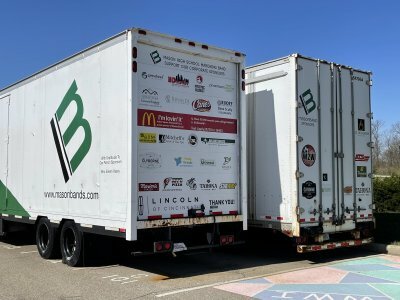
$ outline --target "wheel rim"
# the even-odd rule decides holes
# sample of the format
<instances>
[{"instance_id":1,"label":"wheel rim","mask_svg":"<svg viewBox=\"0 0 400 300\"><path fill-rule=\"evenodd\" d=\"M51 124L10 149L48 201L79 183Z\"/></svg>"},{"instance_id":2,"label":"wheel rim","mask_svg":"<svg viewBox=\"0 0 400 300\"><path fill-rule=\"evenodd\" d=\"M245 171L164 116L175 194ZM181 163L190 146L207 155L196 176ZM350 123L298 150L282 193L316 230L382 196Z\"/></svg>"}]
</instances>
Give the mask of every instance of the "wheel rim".
<instances>
[{"instance_id":1,"label":"wheel rim","mask_svg":"<svg viewBox=\"0 0 400 300\"><path fill-rule=\"evenodd\" d=\"M44 224L40 226L39 231L39 245L42 251L44 251L47 249L49 242L49 231L46 225Z\"/></svg>"},{"instance_id":2,"label":"wheel rim","mask_svg":"<svg viewBox=\"0 0 400 300\"><path fill-rule=\"evenodd\" d=\"M64 237L64 247L67 258L71 258L74 254L76 250L76 239L75 232L70 228L69 228L65 230Z\"/></svg>"}]
</instances>

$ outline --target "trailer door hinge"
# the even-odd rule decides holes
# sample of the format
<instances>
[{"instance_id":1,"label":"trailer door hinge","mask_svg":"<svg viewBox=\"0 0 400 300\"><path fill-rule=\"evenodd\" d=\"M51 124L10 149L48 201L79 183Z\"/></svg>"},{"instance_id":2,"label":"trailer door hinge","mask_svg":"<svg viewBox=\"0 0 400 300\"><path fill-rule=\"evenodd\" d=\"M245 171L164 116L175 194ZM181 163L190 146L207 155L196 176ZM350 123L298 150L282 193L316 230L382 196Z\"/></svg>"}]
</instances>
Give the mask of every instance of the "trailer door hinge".
<instances>
[{"instance_id":1,"label":"trailer door hinge","mask_svg":"<svg viewBox=\"0 0 400 300\"><path fill-rule=\"evenodd\" d=\"M372 86L373 84L372 80L367 80L366 83L368 86Z\"/></svg>"},{"instance_id":2,"label":"trailer door hinge","mask_svg":"<svg viewBox=\"0 0 400 300\"><path fill-rule=\"evenodd\" d=\"M299 71L303 69L303 67L301 65L297 64L296 65L296 70L300 70Z\"/></svg>"},{"instance_id":3,"label":"trailer door hinge","mask_svg":"<svg viewBox=\"0 0 400 300\"><path fill-rule=\"evenodd\" d=\"M297 136L297 142L302 142L303 140L304 139L300 136Z\"/></svg>"},{"instance_id":4,"label":"trailer door hinge","mask_svg":"<svg viewBox=\"0 0 400 300\"><path fill-rule=\"evenodd\" d=\"M298 179L304 176L304 173L303 173L298 170L297 169L295 176L296 174L296 178Z\"/></svg>"}]
</instances>

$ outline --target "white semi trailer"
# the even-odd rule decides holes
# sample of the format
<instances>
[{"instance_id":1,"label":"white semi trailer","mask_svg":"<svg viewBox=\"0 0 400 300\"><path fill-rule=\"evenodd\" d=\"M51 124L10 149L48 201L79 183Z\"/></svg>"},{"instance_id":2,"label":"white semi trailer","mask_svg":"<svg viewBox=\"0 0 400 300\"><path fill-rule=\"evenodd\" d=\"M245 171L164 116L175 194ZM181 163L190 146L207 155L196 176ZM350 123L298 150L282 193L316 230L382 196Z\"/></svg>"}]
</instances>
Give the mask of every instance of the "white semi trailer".
<instances>
[{"instance_id":1,"label":"white semi trailer","mask_svg":"<svg viewBox=\"0 0 400 300\"><path fill-rule=\"evenodd\" d=\"M286 57L246 68L248 139L249 225L253 228L267 228L279 231L293 239L299 252L313 251L365 244L372 241L373 219L371 149L373 145L371 141L371 108L370 101L371 73L324 61L296 55Z\"/></svg>"},{"instance_id":2,"label":"white semi trailer","mask_svg":"<svg viewBox=\"0 0 400 300\"><path fill-rule=\"evenodd\" d=\"M87 232L121 237L129 241L135 241L138 251L159 252L176 252L195 247L234 244L238 233L247 227L246 139L244 105L244 54L140 29L130 29L74 55L0 91L0 233L13 230L23 223L35 224L37 248L42 257L49 258L57 254L59 245L64 262L72 266L82 263L82 235Z\"/></svg>"}]
</instances>

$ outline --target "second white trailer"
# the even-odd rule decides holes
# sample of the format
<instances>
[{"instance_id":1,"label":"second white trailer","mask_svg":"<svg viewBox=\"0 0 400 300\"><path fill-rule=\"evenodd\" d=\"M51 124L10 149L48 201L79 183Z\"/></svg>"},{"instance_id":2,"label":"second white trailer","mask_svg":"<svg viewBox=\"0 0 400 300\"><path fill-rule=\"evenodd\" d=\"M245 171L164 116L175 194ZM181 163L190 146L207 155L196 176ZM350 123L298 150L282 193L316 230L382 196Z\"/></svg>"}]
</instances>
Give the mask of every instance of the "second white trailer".
<instances>
[{"instance_id":1,"label":"second white trailer","mask_svg":"<svg viewBox=\"0 0 400 300\"><path fill-rule=\"evenodd\" d=\"M371 73L336 64L297 55L287 57L247 68L246 74L248 122L249 226L274 229L294 238L299 252L320 250L346 246L358 245L371 242L372 230L374 226L372 208L371 119L370 93Z\"/></svg>"}]
</instances>

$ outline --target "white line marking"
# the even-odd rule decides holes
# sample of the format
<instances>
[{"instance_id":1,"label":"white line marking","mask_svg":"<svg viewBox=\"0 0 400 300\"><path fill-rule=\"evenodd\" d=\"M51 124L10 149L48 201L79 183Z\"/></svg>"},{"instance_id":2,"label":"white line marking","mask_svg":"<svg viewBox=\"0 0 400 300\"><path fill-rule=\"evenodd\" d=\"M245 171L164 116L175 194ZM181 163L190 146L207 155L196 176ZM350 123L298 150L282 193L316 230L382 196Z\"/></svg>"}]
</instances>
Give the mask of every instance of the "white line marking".
<instances>
[{"instance_id":1,"label":"white line marking","mask_svg":"<svg viewBox=\"0 0 400 300\"><path fill-rule=\"evenodd\" d=\"M115 274L113 275L102 277L104 279L105 278L109 278L117 276L119 276Z\"/></svg>"},{"instance_id":2,"label":"white line marking","mask_svg":"<svg viewBox=\"0 0 400 300\"><path fill-rule=\"evenodd\" d=\"M53 261L49 260L48 261L54 264L60 263L63 261L61 260L57 260Z\"/></svg>"},{"instance_id":3,"label":"white line marking","mask_svg":"<svg viewBox=\"0 0 400 300\"><path fill-rule=\"evenodd\" d=\"M242 281L247 280L255 279L265 277L281 274L298 271L303 270L316 268L320 267L333 265L344 262L356 260L358 258L352 258L350 259L346 259L335 262L323 263L317 266L313 266L297 268L271 273L256 276L246 277L245 277L238 279L210 284L195 287L177 290L155 295L158 298L172 295L200 289L221 285L238 282ZM383 256L382 254L378 254L376 255L372 255L363 259L368 259L372 257L376 257Z\"/></svg>"},{"instance_id":4,"label":"white line marking","mask_svg":"<svg viewBox=\"0 0 400 300\"><path fill-rule=\"evenodd\" d=\"M83 270L87 270L92 271L90 270L106 269L114 267L118 267L119 265L120 264L116 264L114 265L107 266L101 267L95 267L91 268L87 267L77 268L71 268L73 272L74 271Z\"/></svg>"},{"instance_id":5,"label":"white line marking","mask_svg":"<svg viewBox=\"0 0 400 300\"><path fill-rule=\"evenodd\" d=\"M136 282L139 280L132 280L134 281L123 282L120 284L124 284Z\"/></svg>"},{"instance_id":6,"label":"white line marking","mask_svg":"<svg viewBox=\"0 0 400 300\"><path fill-rule=\"evenodd\" d=\"M35 250L33 251L27 251L19 252L22 254L37 253L37 251Z\"/></svg>"}]
</instances>

